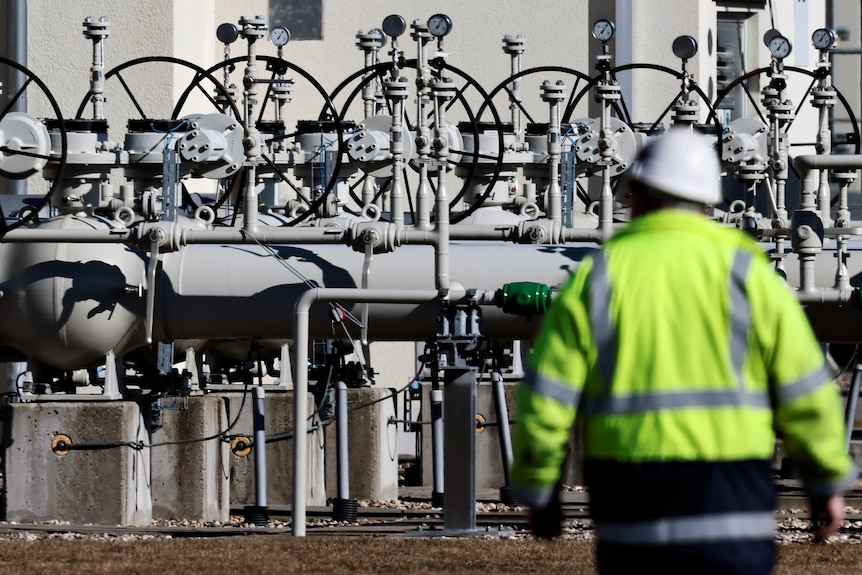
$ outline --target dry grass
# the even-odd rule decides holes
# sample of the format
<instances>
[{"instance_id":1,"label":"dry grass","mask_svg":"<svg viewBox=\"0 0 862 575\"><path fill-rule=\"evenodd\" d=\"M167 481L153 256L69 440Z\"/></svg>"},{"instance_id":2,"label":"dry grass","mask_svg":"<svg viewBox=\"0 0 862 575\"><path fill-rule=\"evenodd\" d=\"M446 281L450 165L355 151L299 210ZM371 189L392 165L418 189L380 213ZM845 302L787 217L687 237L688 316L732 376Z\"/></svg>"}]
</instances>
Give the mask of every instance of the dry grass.
<instances>
[{"instance_id":1,"label":"dry grass","mask_svg":"<svg viewBox=\"0 0 862 575\"><path fill-rule=\"evenodd\" d=\"M156 539L132 541L109 541L46 539L32 541L8 540L0 542L0 574L57 575L131 575L172 574L240 575L297 573L418 574L474 575L478 573L550 573L595 574L591 543L579 540L542 542L529 539L324 536L297 538L286 536L247 536L243 537ZM801 545L781 546L779 565L774 575L862 574L862 544Z\"/></svg>"},{"instance_id":2,"label":"dry grass","mask_svg":"<svg viewBox=\"0 0 862 575\"><path fill-rule=\"evenodd\" d=\"M542 542L520 539L386 537L310 537L306 538L250 536L240 537L196 539L154 539L143 541L109 542L73 540L3 541L0 545L0 573L38 575L113 575L186 574L229 575L303 573L374 573L473 575L480 573L594 573L591 548L588 543L571 541Z\"/></svg>"}]
</instances>

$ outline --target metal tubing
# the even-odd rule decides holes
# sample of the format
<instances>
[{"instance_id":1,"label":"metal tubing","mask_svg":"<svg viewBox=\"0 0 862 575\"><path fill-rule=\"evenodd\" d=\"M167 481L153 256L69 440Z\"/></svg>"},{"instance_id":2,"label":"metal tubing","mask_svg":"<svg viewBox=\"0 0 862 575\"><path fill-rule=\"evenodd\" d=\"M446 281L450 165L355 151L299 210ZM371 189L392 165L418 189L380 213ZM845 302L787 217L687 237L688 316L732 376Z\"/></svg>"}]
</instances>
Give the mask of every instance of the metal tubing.
<instances>
[{"instance_id":1,"label":"metal tubing","mask_svg":"<svg viewBox=\"0 0 862 575\"><path fill-rule=\"evenodd\" d=\"M796 292L797 298L801 304L836 303L847 303L851 301L853 290L843 290L832 288L822 288L816 289L812 288L805 290L801 289ZM807 275L806 283L814 278L814 273L812 269Z\"/></svg>"},{"instance_id":2,"label":"metal tubing","mask_svg":"<svg viewBox=\"0 0 862 575\"><path fill-rule=\"evenodd\" d=\"M254 399L253 404L254 453L255 485L255 503L258 508L267 508L267 476L266 453L265 412L265 388L260 385L253 388Z\"/></svg>"},{"instance_id":3,"label":"metal tubing","mask_svg":"<svg viewBox=\"0 0 862 575\"><path fill-rule=\"evenodd\" d=\"M126 243L138 240L144 235L141 230L156 227L173 233L175 246L203 244L346 244L353 234L352 229L345 227L325 227L303 228L263 227L252 233L236 228L220 228L205 230L183 228L178 226L154 224L145 228L83 229L17 228L9 231L0 238L1 243ZM463 241L502 241L517 242L520 237L518 227L513 225L472 225L468 226L450 225L448 229L449 239ZM431 230L419 230L415 229L400 229L396 234L396 245L417 244L435 246L441 241L438 232ZM562 238L566 242L599 242L603 235L595 229L565 229Z\"/></svg>"},{"instance_id":4,"label":"metal tubing","mask_svg":"<svg viewBox=\"0 0 862 575\"><path fill-rule=\"evenodd\" d=\"M842 170L862 168L862 154L842 154L820 155L804 155L796 156L793 161L793 165L798 169L802 170L815 169L842 169Z\"/></svg>"},{"instance_id":5,"label":"metal tubing","mask_svg":"<svg viewBox=\"0 0 862 575\"><path fill-rule=\"evenodd\" d=\"M845 413L846 427L846 448L849 452L857 407L860 388L860 384L862 384L862 363L856 363L847 400Z\"/></svg>"},{"instance_id":6,"label":"metal tubing","mask_svg":"<svg viewBox=\"0 0 862 575\"><path fill-rule=\"evenodd\" d=\"M497 420L497 429L501 452L505 485L508 486L510 482L509 470L513 457L508 409L502 375L499 371L491 371L491 380Z\"/></svg>"},{"instance_id":7,"label":"metal tubing","mask_svg":"<svg viewBox=\"0 0 862 575\"><path fill-rule=\"evenodd\" d=\"M308 407L305 399L308 392L309 318L309 309L315 302L328 301L383 303L421 303L438 304L440 295L437 290L361 290L345 288L317 288L306 291L297 301L295 307L295 321L294 342L295 346L294 423L295 430L293 459L294 479L292 498L292 520L291 527L293 536L306 536L306 507L308 443L304 439L304 424L308 416ZM481 303L490 303L493 299L493 294L481 294Z\"/></svg>"},{"instance_id":8,"label":"metal tubing","mask_svg":"<svg viewBox=\"0 0 862 575\"><path fill-rule=\"evenodd\" d=\"M449 200L446 185L446 164L448 153L448 144L447 137L443 129L446 92L442 94L433 93L435 118L435 142L440 143L435 155L438 161L437 174L437 184L435 206L436 223L435 228L437 239L435 246L435 266L436 288L443 290L448 289L450 280L449 273L450 226L449 219Z\"/></svg>"},{"instance_id":9,"label":"metal tubing","mask_svg":"<svg viewBox=\"0 0 862 575\"><path fill-rule=\"evenodd\" d=\"M336 436L337 464L337 490L338 498L345 500L349 499L349 464L348 441L348 412L347 405L348 401L347 386L344 381L340 380L336 382Z\"/></svg>"},{"instance_id":10,"label":"metal tubing","mask_svg":"<svg viewBox=\"0 0 862 575\"><path fill-rule=\"evenodd\" d=\"M431 389L430 394L431 428L432 458L432 492L442 494L445 492L444 464L443 455L443 391L439 389Z\"/></svg>"},{"instance_id":11,"label":"metal tubing","mask_svg":"<svg viewBox=\"0 0 862 575\"><path fill-rule=\"evenodd\" d=\"M11 0L8 4L8 14L9 22L7 30L9 42L8 53L10 58L23 66L27 66L27 0ZM9 68L9 83L8 94L15 94L23 86L25 79L24 75L15 69ZM7 180L7 189L9 194L27 194L27 180ZM27 112L27 97L16 99L10 111Z\"/></svg>"},{"instance_id":12,"label":"metal tubing","mask_svg":"<svg viewBox=\"0 0 862 575\"><path fill-rule=\"evenodd\" d=\"M836 169L841 170L859 169L862 165L862 154L848 154L844 155L838 154L827 155L822 154L796 156L792 164L802 172L800 179L801 189L801 209L815 209L817 205L816 201L819 195L821 175L820 170ZM826 178L825 174L821 177Z\"/></svg>"},{"instance_id":13,"label":"metal tubing","mask_svg":"<svg viewBox=\"0 0 862 575\"><path fill-rule=\"evenodd\" d=\"M83 229L74 230L68 229L49 229L39 228L33 229L17 228L8 232L0 238L0 243L127 243L138 234L129 229L110 230L98 229L87 230Z\"/></svg>"}]
</instances>

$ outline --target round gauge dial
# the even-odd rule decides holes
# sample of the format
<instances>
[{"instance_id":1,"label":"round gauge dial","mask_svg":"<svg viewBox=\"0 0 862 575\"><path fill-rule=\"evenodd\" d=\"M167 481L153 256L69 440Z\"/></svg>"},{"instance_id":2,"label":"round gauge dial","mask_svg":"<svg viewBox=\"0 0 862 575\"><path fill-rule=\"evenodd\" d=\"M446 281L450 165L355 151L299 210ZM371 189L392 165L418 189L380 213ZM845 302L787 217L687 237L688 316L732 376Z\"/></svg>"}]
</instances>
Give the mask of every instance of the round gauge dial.
<instances>
[{"instance_id":1,"label":"round gauge dial","mask_svg":"<svg viewBox=\"0 0 862 575\"><path fill-rule=\"evenodd\" d=\"M385 34L392 37L397 37L404 33L406 27L406 23L403 17L396 14L387 16L383 21L382 28Z\"/></svg>"},{"instance_id":2,"label":"round gauge dial","mask_svg":"<svg viewBox=\"0 0 862 575\"><path fill-rule=\"evenodd\" d=\"M785 37L779 35L772 38L769 43L769 50L773 57L778 59L782 59L788 56L792 49L790 41Z\"/></svg>"},{"instance_id":3,"label":"round gauge dial","mask_svg":"<svg viewBox=\"0 0 862 575\"><path fill-rule=\"evenodd\" d=\"M435 14L429 18L428 23L427 23L429 32L436 37L442 37L446 35L451 31L452 25L452 21L450 17L444 14Z\"/></svg>"},{"instance_id":4,"label":"round gauge dial","mask_svg":"<svg viewBox=\"0 0 862 575\"><path fill-rule=\"evenodd\" d=\"M225 44L233 43L238 37L238 30L235 24L229 23L224 23L218 26L216 34L219 41Z\"/></svg>"},{"instance_id":5,"label":"round gauge dial","mask_svg":"<svg viewBox=\"0 0 862 575\"><path fill-rule=\"evenodd\" d=\"M674 55L681 59L686 60L697 54L698 46L696 39L688 35L678 37L673 41L672 48Z\"/></svg>"},{"instance_id":6,"label":"round gauge dial","mask_svg":"<svg viewBox=\"0 0 862 575\"><path fill-rule=\"evenodd\" d=\"M835 33L833 30L825 28L821 28L814 31L812 35L812 42L815 48L819 50L825 50L830 48L834 44L836 37Z\"/></svg>"},{"instance_id":7,"label":"round gauge dial","mask_svg":"<svg viewBox=\"0 0 862 575\"><path fill-rule=\"evenodd\" d=\"M763 40L764 46L768 47L772 39L778 36L781 36L781 34L778 30L773 28L773 29L768 30L764 33Z\"/></svg>"},{"instance_id":8,"label":"round gauge dial","mask_svg":"<svg viewBox=\"0 0 862 575\"><path fill-rule=\"evenodd\" d=\"M288 29L282 26L275 26L270 32L270 39L275 46L281 47L285 45L289 42L290 38L290 33Z\"/></svg>"},{"instance_id":9,"label":"round gauge dial","mask_svg":"<svg viewBox=\"0 0 862 575\"><path fill-rule=\"evenodd\" d=\"M600 19L594 23L592 30L593 37L603 42L610 40L614 36L615 27L612 21L605 19Z\"/></svg>"}]
</instances>

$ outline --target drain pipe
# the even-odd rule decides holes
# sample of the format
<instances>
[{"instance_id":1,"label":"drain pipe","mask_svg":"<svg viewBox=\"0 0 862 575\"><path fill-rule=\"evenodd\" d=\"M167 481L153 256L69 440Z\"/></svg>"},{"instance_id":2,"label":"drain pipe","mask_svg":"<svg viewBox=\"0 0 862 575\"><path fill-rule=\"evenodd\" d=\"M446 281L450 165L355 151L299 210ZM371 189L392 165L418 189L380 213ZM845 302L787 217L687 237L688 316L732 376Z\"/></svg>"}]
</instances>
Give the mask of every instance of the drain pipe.
<instances>
[{"instance_id":1,"label":"drain pipe","mask_svg":"<svg viewBox=\"0 0 862 575\"><path fill-rule=\"evenodd\" d=\"M500 501L507 505L517 505L518 501L511 486L509 472L513 458L513 451L511 437L509 416L505 393L505 387L502 374L499 370L493 370L491 376L492 388L497 421L497 428L502 460L504 480L504 484L500 489Z\"/></svg>"},{"instance_id":2,"label":"drain pipe","mask_svg":"<svg viewBox=\"0 0 862 575\"><path fill-rule=\"evenodd\" d=\"M793 249L799 256L800 276L799 292L817 296L814 284L814 259L822 251L824 231L823 221L831 221L831 214L820 214L819 219L816 213L817 203L820 191L820 180L826 178L826 170L854 170L862 167L862 155L857 154L837 155L824 155L806 155L794 157L793 164L801 173L800 181L801 185L799 209L795 211L791 218L791 238ZM843 262L842 255L838 253L838 276Z\"/></svg>"},{"instance_id":3,"label":"drain pipe","mask_svg":"<svg viewBox=\"0 0 862 575\"><path fill-rule=\"evenodd\" d=\"M443 422L443 389L431 389L430 394L432 457L432 491L431 498L433 507L444 507L445 488L443 446L444 427Z\"/></svg>"},{"instance_id":4,"label":"drain pipe","mask_svg":"<svg viewBox=\"0 0 862 575\"><path fill-rule=\"evenodd\" d=\"M265 527L269 521L267 494L266 434L265 429L265 391L262 385L253 387L253 399L252 408L253 412L254 452L255 492L255 504L244 508L246 522Z\"/></svg>"},{"instance_id":5,"label":"drain pipe","mask_svg":"<svg viewBox=\"0 0 862 575\"><path fill-rule=\"evenodd\" d=\"M26 67L27 63L27 0L12 0L7 5L8 25L7 29L8 37L8 53L11 60ZM24 84L24 76L20 71L10 68L8 80L8 89L6 93L11 96L18 93ZM7 189L9 194L27 194L27 179L22 180L7 180ZM21 97L16 100L10 111L21 112L27 112L27 97Z\"/></svg>"},{"instance_id":6,"label":"drain pipe","mask_svg":"<svg viewBox=\"0 0 862 575\"><path fill-rule=\"evenodd\" d=\"M7 5L7 15L8 20L7 33L8 41L7 52L11 60L26 67L27 63L27 0L11 0ZM4 364L6 373L0 373L0 378L5 376L10 388L14 388L14 384L28 369L28 362L11 362ZM5 92L11 96L18 93L24 82L24 76L21 72L9 67L9 77L1 80L8 82L8 90ZM13 195L24 195L28 192L27 179L17 180L6 179L6 193ZM10 111L21 112L27 112L27 101L25 96L16 100Z\"/></svg>"},{"instance_id":7,"label":"drain pipe","mask_svg":"<svg viewBox=\"0 0 862 575\"><path fill-rule=\"evenodd\" d=\"M335 302L409 304L427 304L439 306L441 299L456 301L468 295L463 291L446 294L438 290L353 289L349 288L315 288L307 291L295 303L294 338L295 354L294 377L294 424L293 467L294 471L291 516L291 528L293 536L306 536L308 446L301 428L308 417L308 407L306 399L308 391L308 367L307 362L309 347L310 308L316 302ZM493 304L495 300L495 292L491 291L481 291L471 294L478 304Z\"/></svg>"},{"instance_id":8,"label":"drain pipe","mask_svg":"<svg viewBox=\"0 0 862 575\"><path fill-rule=\"evenodd\" d=\"M338 521L356 522L358 510L358 501L354 498L350 498L349 479L348 415L348 394L346 382L340 378L336 383L336 448L337 496L333 502L333 519ZM294 435L296 442L299 435Z\"/></svg>"}]
</instances>

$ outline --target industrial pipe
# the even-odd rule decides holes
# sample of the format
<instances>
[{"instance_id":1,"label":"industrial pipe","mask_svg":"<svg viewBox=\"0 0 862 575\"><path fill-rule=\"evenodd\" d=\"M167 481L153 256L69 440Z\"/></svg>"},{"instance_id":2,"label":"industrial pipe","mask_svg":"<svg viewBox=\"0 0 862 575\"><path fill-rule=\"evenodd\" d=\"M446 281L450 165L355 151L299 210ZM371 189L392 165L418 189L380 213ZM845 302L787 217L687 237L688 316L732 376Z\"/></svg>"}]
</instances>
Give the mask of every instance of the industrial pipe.
<instances>
[{"instance_id":1,"label":"industrial pipe","mask_svg":"<svg viewBox=\"0 0 862 575\"><path fill-rule=\"evenodd\" d=\"M295 360L294 373L294 435L293 456L294 480L292 498L291 522L292 534L298 536L306 536L306 509L308 447L303 435L303 426L308 417L308 407L305 399L308 392L309 320L311 305L320 302L330 302L426 304L439 305L442 301L457 302L468 294L451 290L447 295L437 290L417 290L413 291L380 289L315 288L307 291L298 299L295 306L294 333ZM477 292L473 294L477 304L492 304L494 300L494 292Z\"/></svg>"}]
</instances>

